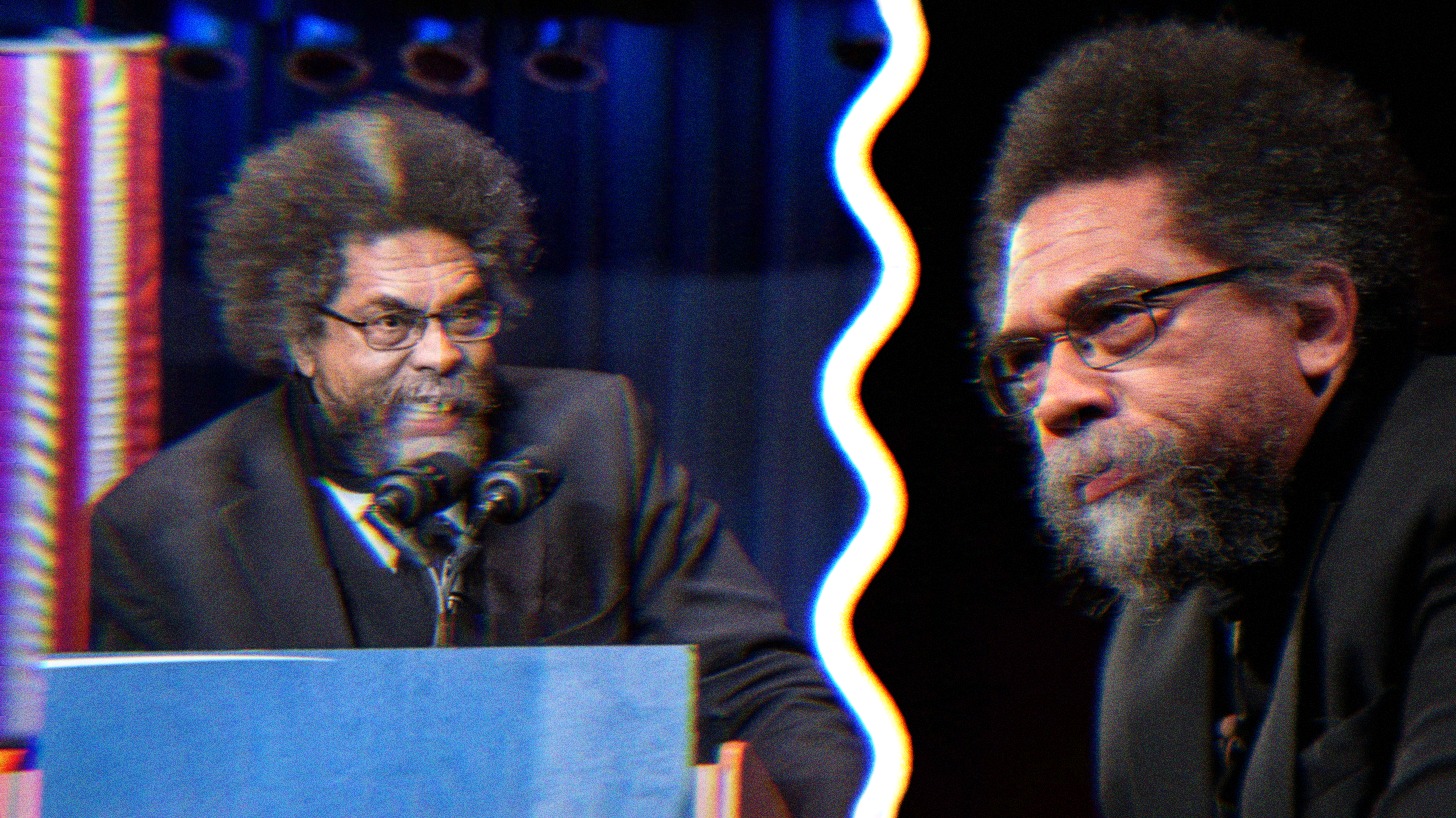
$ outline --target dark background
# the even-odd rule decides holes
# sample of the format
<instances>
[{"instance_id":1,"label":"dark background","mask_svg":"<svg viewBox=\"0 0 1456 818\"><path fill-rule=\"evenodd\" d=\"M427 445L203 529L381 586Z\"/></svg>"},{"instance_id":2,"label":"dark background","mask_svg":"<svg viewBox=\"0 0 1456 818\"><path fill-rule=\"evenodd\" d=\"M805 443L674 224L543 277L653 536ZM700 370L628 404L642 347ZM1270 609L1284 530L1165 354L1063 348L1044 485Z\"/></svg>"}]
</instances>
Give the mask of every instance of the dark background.
<instances>
[{"instance_id":1,"label":"dark background","mask_svg":"<svg viewBox=\"0 0 1456 818\"><path fill-rule=\"evenodd\" d=\"M1174 13L1193 20L1238 21L1282 36L1303 35L1306 54L1354 75L1361 86L1389 104L1396 131L1431 190L1445 220L1442 248L1451 246L1451 194L1456 188L1456 153L1452 153L1456 82L1449 28L1436 13L1411 4L1347 4L1316 2L1173 3L1027 2L976 4L930 0L924 5L932 42L923 80L879 138L874 162L883 184L909 222L922 252L923 281L908 317L868 371L863 394L871 415L907 474L910 508L904 536L860 604L856 625L865 653L901 706L914 741L915 769L901 815L1094 816L1090 762L1092 703L1104 624L1065 604L1068 590L1051 584L1023 495L1024 456L988 415L973 388L964 383L972 359L959 344L971 319L966 301L967 227L1006 106L1062 42L1092 28L1126 19L1161 19ZM1426 335L1431 348L1451 349L1450 275L1429 283Z\"/></svg>"},{"instance_id":2,"label":"dark background","mask_svg":"<svg viewBox=\"0 0 1456 818\"><path fill-rule=\"evenodd\" d=\"M538 299L538 329L526 329L508 358L613 369L633 376L659 409L667 446L715 495L801 626L811 587L860 510L857 488L824 436L812 404L818 356L867 291L873 266L869 251L837 206L824 169L830 128L864 76L835 62L829 49L842 3L765 1L745 3L562 3L619 15L618 69L594 101L545 95L502 67L480 99L435 102L482 125L525 164L527 182L541 199L542 266L529 288ZM1091 816L1091 708L1104 623L1082 613L1050 579L1024 496L1024 451L989 415L968 379L967 231L991 147L1006 105L1060 43L1079 32L1131 16L1231 20L1303 38L1310 56L1354 74L1362 86L1389 103L1397 131L1448 218L1456 179L1450 127L1456 74L1443 15L1403 4L1260 3L972 3L932 0L925 7L932 43L924 79L878 140L874 166L920 244L924 274L912 310L865 376L864 403L905 471L911 501L904 536L859 606L855 624L865 653L900 705L914 741L915 765L902 816ZM242 147L328 103L299 94L256 52L257 82L227 97L168 85L167 436L176 437L260 387L222 359L194 268L197 198L215 191ZM166 0L98 0L98 18L122 30L162 30ZM375 0L348 5L378 40L398 39L406 4ZM1431 282L1430 346L1451 349L1450 278ZM522 25L500 27L487 44L495 65L520 52ZM52 2L0 7L17 26L73 7ZM512 3L492 7L524 21L554 4ZM401 90L390 66L372 87ZM398 46L378 46L381 67Z\"/></svg>"}]
</instances>

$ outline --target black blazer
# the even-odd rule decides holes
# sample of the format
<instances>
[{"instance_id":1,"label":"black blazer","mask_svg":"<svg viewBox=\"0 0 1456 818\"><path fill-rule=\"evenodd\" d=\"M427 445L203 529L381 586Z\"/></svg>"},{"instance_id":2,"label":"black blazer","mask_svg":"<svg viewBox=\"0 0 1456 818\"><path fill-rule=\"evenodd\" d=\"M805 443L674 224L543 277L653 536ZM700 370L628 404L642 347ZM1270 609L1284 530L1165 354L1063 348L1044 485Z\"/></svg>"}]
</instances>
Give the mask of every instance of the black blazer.
<instances>
[{"instance_id":1,"label":"black blazer","mask_svg":"<svg viewBox=\"0 0 1456 818\"><path fill-rule=\"evenodd\" d=\"M863 764L861 744L814 661L787 629L780 606L731 533L720 527L718 507L696 494L684 469L666 466L652 435L648 413L624 377L579 371L499 367L504 405L493 424L492 452L502 457L533 443L545 446L562 479L551 499L519 524L490 527L483 552L489 645L698 644L700 755L726 738L748 738L763 757L792 807L803 816L844 816L858 791ZM341 648L355 645L336 575L329 561L295 439L288 426L282 388L247 403L163 452L113 489L93 512L93 650L178 650Z\"/></svg>"},{"instance_id":2,"label":"black blazer","mask_svg":"<svg viewBox=\"0 0 1456 818\"><path fill-rule=\"evenodd\" d=\"M1295 600L1270 694L1268 712L1252 744L1239 804L1242 818L1456 815L1456 358L1426 360L1413 371L1390 405L1343 498L1330 503L1328 532L1308 549L1312 562L1296 573ZM1213 655L1222 634L1210 612L1211 593L1199 588L1159 614L1131 606L1120 613L1105 659L1099 719L1099 780L1102 805L1108 818L1213 818L1214 807ZM1333 445L1360 445L1348 436Z\"/></svg>"}]
</instances>

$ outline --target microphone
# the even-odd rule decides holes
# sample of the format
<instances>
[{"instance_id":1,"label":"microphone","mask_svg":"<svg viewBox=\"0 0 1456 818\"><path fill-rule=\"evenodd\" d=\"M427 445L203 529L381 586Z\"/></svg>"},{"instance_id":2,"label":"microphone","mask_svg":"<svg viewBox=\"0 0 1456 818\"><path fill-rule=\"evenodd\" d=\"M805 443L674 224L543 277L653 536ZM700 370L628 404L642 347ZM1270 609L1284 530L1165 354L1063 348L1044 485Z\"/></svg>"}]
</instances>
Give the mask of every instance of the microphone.
<instances>
[{"instance_id":1,"label":"microphone","mask_svg":"<svg viewBox=\"0 0 1456 818\"><path fill-rule=\"evenodd\" d=\"M547 499L559 483L559 477L547 466L544 446L531 446L518 452L512 459L493 462L476 478L474 498L468 517L471 534L477 536L487 522L512 523L519 521Z\"/></svg>"},{"instance_id":2,"label":"microphone","mask_svg":"<svg viewBox=\"0 0 1456 818\"><path fill-rule=\"evenodd\" d=\"M438 452L387 473L375 482L370 509L400 529L412 527L421 520L454 504L465 494L473 475L472 469L461 456L449 452Z\"/></svg>"},{"instance_id":3,"label":"microphone","mask_svg":"<svg viewBox=\"0 0 1456 818\"><path fill-rule=\"evenodd\" d=\"M453 549L438 566L409 539L396 537L386 528L380 528L401 548L410 552L431 572L438 603L433 646L453 645L456 614L463 597L464 571L484 548L479 538L487 522L516 522L547 498L559 482L553 472L540 464L546 461L541 447L528 447L511 459L489 463L477 478L464 458L448 452L437 453L385 474L375 484L373 498L365 516L378 527L378 520L386 519L402 530L455 504L474 483L474 498L468 510L466 530L454 539Z\"/></svg>"}]
</instances>

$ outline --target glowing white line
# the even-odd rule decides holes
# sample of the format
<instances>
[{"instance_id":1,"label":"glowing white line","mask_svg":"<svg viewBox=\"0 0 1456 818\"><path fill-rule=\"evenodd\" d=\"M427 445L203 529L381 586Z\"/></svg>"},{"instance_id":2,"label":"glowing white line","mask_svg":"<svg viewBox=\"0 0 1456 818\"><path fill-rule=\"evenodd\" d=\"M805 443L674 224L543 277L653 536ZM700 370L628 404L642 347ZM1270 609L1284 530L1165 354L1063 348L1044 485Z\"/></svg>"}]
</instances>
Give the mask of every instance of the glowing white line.
<instances>
[{"instance_id":1,"label":"glowing white line","mask_svg":"<svg viewBox=\"0 0 1456 818\"><path fill-rule=\"evenodd\" d=\"M127 337L128 287L127 246L132 229L127 175L130 149L128 123L129 61L122 52L88 54L91 123L89 133L90 170L87 230L89 291L85 301L87 312L87 399L85 433L85 502L92 502L124 475L126 449Z\"/></svg>"},{"instance_id":2,"label":"glowing white line","mask_svg":"<svg viewBox=\"0 0 1456 818\"><path fill-rule=\"evenodd\" d=\"M74 656L54 657L40 660L37 665L43 669L170 663L191 662L285 661L334 662L333 658L325 657L259 654L161 654Z\"/></svg>"},{"instance_id":3,"label":"glowing white line","mask_svg":"<svg viewBox=\"0 0 1456 818\"><path fill-rule=\"evenodd\" d=\"M903 527L906 504L905 485L897 465L865 414L858 395L865 368L907 311L918 281L919 256L908 229L872 173L869 154L875 137L917 82L926 60L929 38L919 0L876 0L890 34L888 52L882 66L844 116L834 142L833 162L836 179L849 209L865 229L881 260L881 274L874 292L831 351L822 372L821 401L828 426L865 487L867 502L863 521L826 576L814 606L813 629L816 646L828 672L863 725L871 743L871 771L853 813L856 818L881 818L895 815L908 783L912 752L904 722L894 702L867 665L853 638L852 612L867 583L888 556Z\"/></svg>"}]
</instances>

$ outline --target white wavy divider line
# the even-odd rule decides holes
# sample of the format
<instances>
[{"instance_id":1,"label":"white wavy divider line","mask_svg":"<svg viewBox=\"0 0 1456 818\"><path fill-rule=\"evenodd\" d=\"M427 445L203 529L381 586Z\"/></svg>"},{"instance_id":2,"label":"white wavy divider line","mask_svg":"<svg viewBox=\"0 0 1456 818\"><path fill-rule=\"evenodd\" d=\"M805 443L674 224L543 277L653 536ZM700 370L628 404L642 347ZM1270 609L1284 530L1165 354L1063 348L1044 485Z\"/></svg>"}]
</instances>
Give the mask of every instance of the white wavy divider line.
<instances>
[{"instance_id":1,"label":"white wavy divider line","mask_svg":"<svg viewBox=\"0 0 1456 818\"><path fill-rule=\"evenodd\" d=\"M859 651L852 632L852 613L866 585L888 556L903 528L906 505L904 477L865 414L859 395L864 370L906 313L918 283L919 257L911 234L873 174L869 155L878 132L914 86L924 68L929 38L919 0L876 0L890 35L886 60L842 119L833 147L833 170L848 208L865 229L881 260L880 280L859 314L851 321L828 356L822 373L820 399L829 429L860 478L867 494L864 518L822 583L813 611L813 640L829 675L863 725L871 745L871 771L853 812L854 818L888 818L896 814L908 783L912 753L904 722L896 706Z\"/></svg>"}]
</instances>

